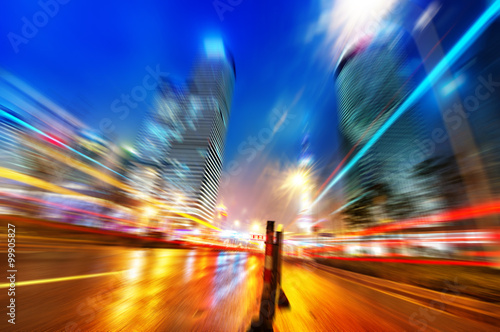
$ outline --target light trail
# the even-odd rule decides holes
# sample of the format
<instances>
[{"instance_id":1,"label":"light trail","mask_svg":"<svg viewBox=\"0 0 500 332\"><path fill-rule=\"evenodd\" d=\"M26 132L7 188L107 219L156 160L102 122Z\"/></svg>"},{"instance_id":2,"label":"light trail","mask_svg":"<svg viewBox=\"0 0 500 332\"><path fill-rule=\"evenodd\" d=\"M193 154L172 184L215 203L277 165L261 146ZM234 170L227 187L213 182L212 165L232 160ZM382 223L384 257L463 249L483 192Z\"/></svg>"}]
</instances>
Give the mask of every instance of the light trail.
<instances>
[{"instance_id":1,"label":"light trail","mask_svg":"<svg viewBox=\"0 0 500 332\"><path fill-rule=\"evenodd\" d=\"M420 226L448 222L477 218L500 214L500 201L495 201L452 210L428 216L413 218L379 226L375 226L356 233L357 236L362 236L371 235L410 228Z\"/></svg>"},{"instance_id":2,"label":"light trail","mask_svg":"<svg viewBox=\"0 0 500 332\"><path fill-rule=\"evenodd\" d=\"M26 183L47 190L63 194L74 195L80 197L86 197L85 195L63 188L51 184L42 180L6 169L0 169L0 177L5 177L20 182ZM72 148L66 144L33 126L1 109L0 111L0 115L17 123L28 129L33 131L45 137L63 147L102 167L116 174L125 179L130 180L129 178L80 152ZM72 161L72 166L90 175L105 181L106 182L119 188L136 193L133 189L109 177L104 177L99 173L83 164L76 161ZM221 229L190 215L176 211L162 203L156 200L152 200L154 204L164 207L174 213L187 218L212 229L219 231L221 231Z\"/></svg>"},{"instance_id":3,"label":"light trail","mask_svg":"<svg viewBox=\"0 0 500 332\"><path fill-rule=\"evenodd\" d=\"M361 142L378 120L385 112L390 106L397 96L416 74L420 67L422 67L425 62L440 44L453 29L456 24L456 22L441 38L432 48L425 57L419 65L407 79L393 96L391 99L378 114L377 116L370 124L365 130L362 135L350 150L339 163L329 176L323 183L320 187L316 192L314 198L316 198L333 177L345 163L352 153L354 152Z\"/></svg>"},{"instance_id":4,"label":"light trail","mask_svg":"<svg viewBox=\"0 0 500 332\"><path fill-rule=\"evenodd\" d=\"M46 181L24 174L11 170L6 168L0 167L0 178L4 178L23 183L39 188L49 191L61 194L66 195L74 196L80 198L89 198L90 196L85 195L78 192L74 191L58 186Z\"/></svg>"},{"instance_id":5,"label":"light trail","mask_svg":"<svg viewBox=\"0 0 500 332\"><path fill-rule=\"evenodd\" d=\"M37 178L27 175L5 168L0 168L0 178L5 178L30 185L36 187L60 194L73 196L71 197L82 200L83 199L88 201L92 200L92 203L103 206L108 207L108 203L87 195L58 186ZM198 223L218 231L221 231L221 229L197 218L188 214L177 211L163 203L156 200L152 202L158 206L162 207L180 216L182 216Z\"/></svg>"},{"instance_id":6,"label":"light trail","mask_svg":"<svg viewBox=\"0 0 500 332\"><path fill-rule=\"evenodd\" d=\"M352 200L336 210L330 213L330 215L336 214L336 213L341 211L346 208L355 203L361 199L368 194L366 193L365 193L360 196Z\"/></svg>"},{"instance_id":7,"label":"light trail","mask_svg":"<svg viewBox=\"0 0 500 332\"><path fill-rule=\"evenodd\" d=\"M330 182L316 198L311 205L311 207L317 204L336 183L351 169L397 120L403 114L426 92L430 89L435 82L441 77L450 66L456 62L459 58L477 39L480 35L493 21L500 14L500 0L496 0L492 4L467 31L460 39L427 76L398 108L380 128L373 135L364 146L360 150Z\"/></svg>"},{"instance_id":8,"label":"light trail","mask_svg":"<svg viewBox=\"0 0 500 332\"><path fill-rule=\"evenodd\" d=\"M8 179L52 192L63 195L67 195L74 199L80 200L105 207L109 207L109 202L87 195L71 190L58 186L46 181L21 173L5 168L0 167L0 178L4 178ZM127 209L123 207L119 209L128 213ZM2 195L10 195L6 193L2 193Z\"/></svg>"},{"instance_id":9,"label":"light trail","mask_svg":"<svg viewBox=\"0 0 500 332\"><path fill-rule=\"evenodd\" d=\"M21 125L26 128L31 130L47 138L51 141L55 142L61 146L69 150L90 161L116 174L125 179L130 180L130 179L118 172L110 168L88 156L71 147L57 139L49 135L35 127L16 117L8 113L3 110L0 110L0 114L6 118L11 120Z\"/></svg>"},{"instance_id":10,"label":"light trail","mask_svg":"<svg viewBox=\"0 0 500 332\"><path fill-rule=\"evenodd\" d=\"M221 229L208 223L197 218L181 212L173 210L170 210L174 213L178 215L189 219L199 223L205 226L213 229L218 231L222 231Z\"/></svg>"},{"instance_id":11,"label":"light trail","mask_svg":"<svg viewBox=\"0 0 500 332\"><path fill-rule=\"evenodd\" d=\"M64 210L83 213L100 217L128 223L133 224L130 220L124 219L102 214L73 207L52 202L45 200L40 199L26 196L23 195L0 192L0 196L5 196L14 198L18 198L23 200L35 202L53 206L57 207Z\"/></svg>"},{"instance_id":12,"label":"light trail","mask_svg":"<svg viewBox=\"0 0 500 332\"><path fill-rule=\"evenodd\" d=\"M388 263L400 263L411 264L426 265L424 264L433 265L463 266L485 266L496 267L500 266L500 264L495 262L477 261L464 261L442 260L435 260L413 259L405 259L383 258L370 258L348 257L327 256L317 255L310 255L308 256L330 259L334 260L357 261L377 262Z\"/></svg>"},{"instance_id":13,"label":"light trail","mask_svg":"<svg viewBox=\"0 0 500 332\"><path fill-rule=\"evenodd\" d=\"M25 286L42 284L58 282L76 280L91 278L106 276L120 274L128 271L126 269L122 271L108 272L102 273L82 275L56 278L42 279L26 281L16 281L15 284L17 286ZM0 283L0 289L5 288L9 288L11 283Z\"/></svg>"},{"instance_id":14,"label":"light trail","mask_svg":"<svg viewBox=\"0 0 500 332\"><path fill-rule=\"evenodd\" d=\"M48 155L52 158L58 161L74 168L95 178L106 183L129 192L133 194L137 194L137 190L136 190L122 182L107 174L101 172L94 168L66 155L53 150L48 152L46 148L35 146L34 148Z\"/></svg>"}]
</instances>

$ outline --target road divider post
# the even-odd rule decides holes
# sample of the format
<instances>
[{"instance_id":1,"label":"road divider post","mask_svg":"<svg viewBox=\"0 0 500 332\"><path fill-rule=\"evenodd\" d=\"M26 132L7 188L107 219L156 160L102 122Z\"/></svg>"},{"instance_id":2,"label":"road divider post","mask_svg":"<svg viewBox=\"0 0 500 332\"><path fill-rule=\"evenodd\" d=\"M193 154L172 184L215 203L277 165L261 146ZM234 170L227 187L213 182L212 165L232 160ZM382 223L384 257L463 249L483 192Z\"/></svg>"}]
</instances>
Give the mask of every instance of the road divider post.
<instances>
[{"instance_id":1,"label":"road divider post","mask_svg":"<svg viewBox=\"0 0 500 332\"><path fill-rule=\"evenodd\" d=\"M275 313L276 303L280 307L289 307L290 304L282 288L282 266L283 226L279 224L276 234L274 232L274 221L267 221L265 245L265 253L264 270L262 294L261 299L259 315L259 319L252 322L249 331L273 331L272 325Z\"/></svg>"},{"instance_id":2,"label":"road divider post","mask_svg":"<svg viewBox=\"0 0 500 332\"><path fill-rule=\"evenodd\" d=\"M283 249L283 226L280 224L277 229L276 235L275 252L276 269L275 272L277 284L275 289L277 289L278 293L278 298L277 302L279 307L286 308L290 307L290 303L283 290L282 285L282 271Z\"/></svg>"},{"instance_id":3,"label":"road divider post","mask_svg":"<svg viewBox=\"0 0 500 332\"><path fill-rule=\"evenodd\" d=\"M258 321L253 321L251 325L250 331L273 331L272 324L274 316L276 296L276 282L273 289L273 279L277 279L273 274L274 230L274 221L267 221L265 247L264 270L264 276L262 293L260 306L259 317Z\"/></svg>"}]
</instances>

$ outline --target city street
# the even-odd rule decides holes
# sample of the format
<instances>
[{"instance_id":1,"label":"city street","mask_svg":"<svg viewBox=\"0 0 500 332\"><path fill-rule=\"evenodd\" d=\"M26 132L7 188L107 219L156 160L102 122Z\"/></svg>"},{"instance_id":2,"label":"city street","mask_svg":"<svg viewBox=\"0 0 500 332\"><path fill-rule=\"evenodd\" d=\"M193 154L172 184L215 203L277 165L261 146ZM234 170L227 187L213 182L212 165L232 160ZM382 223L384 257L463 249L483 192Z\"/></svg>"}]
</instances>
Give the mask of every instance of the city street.
<instances>
[{"instance_id":1,"label":"city street","mask_svg":"<svg viewBox=\"0 0 500 332\"><path fill-rule=\"evenodd\" d=\"M263 256L239 252L219 252L204 250L160 249L131 249L108 246L83 246L71 243L57 246L34 244L20 246L17 257L16 304L16 324L13 330L24 331L64 330L75 331L245 331L258 312L262 282ZM286 310L278 309L275 320L275 331L431 331L491 331L494 327L431 309L395 296L321 270L306 262L296 260L283 265L283 287L291 303L291 308ZM1 304L8 303L7 293L4 288L0 297ZM2 260L7 255L3 249Z\"/></svg>"},{"instance_id":2,"label":"city street","mask_svg":"<svg viewBox=\"0 0 500 332\"><path fill-rule=\"evenodd\" d=\"M0 55L0 271L0 331L248 332L357 332L500 331L500 0L407 1L397 0L247 1L238 0L188 1L92 1L41 0L8 2L0 13L1 50Z\"/></svg>"}]
</instances>

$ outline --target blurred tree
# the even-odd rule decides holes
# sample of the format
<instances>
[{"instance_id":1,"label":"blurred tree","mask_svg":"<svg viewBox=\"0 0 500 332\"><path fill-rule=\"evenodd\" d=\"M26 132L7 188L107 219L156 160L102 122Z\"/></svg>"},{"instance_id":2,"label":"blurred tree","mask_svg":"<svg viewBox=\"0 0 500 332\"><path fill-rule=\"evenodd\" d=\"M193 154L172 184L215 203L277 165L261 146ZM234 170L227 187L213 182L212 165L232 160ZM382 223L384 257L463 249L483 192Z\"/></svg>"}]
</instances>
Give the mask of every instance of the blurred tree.
<instances>
[{"instance_id":1,"label":"blurred tree","mask_svg":"<svg viewBox=\"0 0 500 332\"><path fill-rule=\"evenodd\" d=\"M392 197L387 203L388 214L391 219L395 220L399 220L406 219L411 217L415 210L414 204L410 198L406 193L401 195Z\"/></svg>"},{"instance_id":2,"label":"blurred tree","mask_svg":"<svg viewBox=\"0 0 500 332\"><path fill-rule=\"evenodd\" d=\"M388 183L381 181L374 184L368 188L364 195L359 199L344 210L344 214L345 222L352 228L367 227L374 223L395 220L405 219L411 217L415 210L413 202L408 194L402 194L396 195Z\"/></svg>"},{"instance_id":3,"label":"blurred tree","mask_svg":"<svg viewBox=\"0 0 500 332\"><path fill-rule=\"evenodd\" d=\"M437 158L429 158L416 165L414 169L414 175L422 180L428 188L428 198L434 198L433 197L440 198L447 207L455 207L463 204L466 200L465 185L457 165L453 156L449 157Z\"/></svg>"},{"instance_id":4,"label":"blurred tree","mask_svg":"<svg viewBox=\"0 0 500 332\"><path fill-rule=\"evenodd\" d=\"M362 195L357 201L347 207L343 212L344 220L348 227L353 228L358 228L365 227L373 223L374 219L371 211L371 207L373 203L372 197L368 195Z\"/></svg>"},{"instance_id":5,"label":"blurred tree","mask_svg":"<svg viewBox=\"0 0 500 332\"><path fill-rule=\"evenodd\" d=\"M377 215L375 219L380 222L385 221L390 218L389 203L393 198L393 192L388 183L383 181L373 184L369 189L368 194L372 201L373 207Z\"/></svg>"}]
</instances>

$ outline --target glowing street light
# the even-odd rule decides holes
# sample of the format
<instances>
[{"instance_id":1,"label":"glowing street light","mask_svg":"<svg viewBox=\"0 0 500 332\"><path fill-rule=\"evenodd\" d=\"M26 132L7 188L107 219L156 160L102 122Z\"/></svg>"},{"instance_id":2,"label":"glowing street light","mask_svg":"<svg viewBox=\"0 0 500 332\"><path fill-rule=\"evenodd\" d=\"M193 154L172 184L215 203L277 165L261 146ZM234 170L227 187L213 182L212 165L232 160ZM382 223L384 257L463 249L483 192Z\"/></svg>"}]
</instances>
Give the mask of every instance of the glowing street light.
<instances>
[{"instance_id":1,"label":"glowing street light","mask_svg":"<svg viewBox=\"0 0 500 332\"><path fill-rule=\"evenodd\" d=\"M129 145L125 145L124 147L123 145L123 149L133 155L136 155L137 153L137 152L134 148Z\"/></svg>"},{"instance_id":2,"label":"glowing street light","mask_svg":"<svg viewBox=\"0 0 500 332\"><path fill-rule=\"evenodd\" d=\"M235 220L234 223L234 224L237 228L240 224L240 221L239 220Z\"/></svg>"},{"instance_id":3,"label":"glowing street light","mask_svg":"<svg viewBox=\"0 0 500 332\"><path fill-rule=\"evenodd\" d=\"M153 206L149 205L144 208L144 215L148 218L155 216L157 212L157 209Z\"/></svg>"},{"instance_id":4,"label":"glowing street light","mask_svg":"<svg viewBox=\"0 0 500 332\"><path fill-rule=\"evenodd\" d=\"M299 187L305 185L307 182L307 178L303 172L298 172L292 176L291 180L293 185L297 187Z\"/></svg>"},{"instance_id":5,"label":"glowing street light","mask_svg":"<svg viewBox=\"0 0 500 332\"><path fill-rule=\"evenodd\" d=\"M302 188L306 187L309 183L309 178L310 176L309 171L301 168L299 169L294 171L289 175L285 184L286 187L295 188Z\"/></svg>"}]
</instances>

